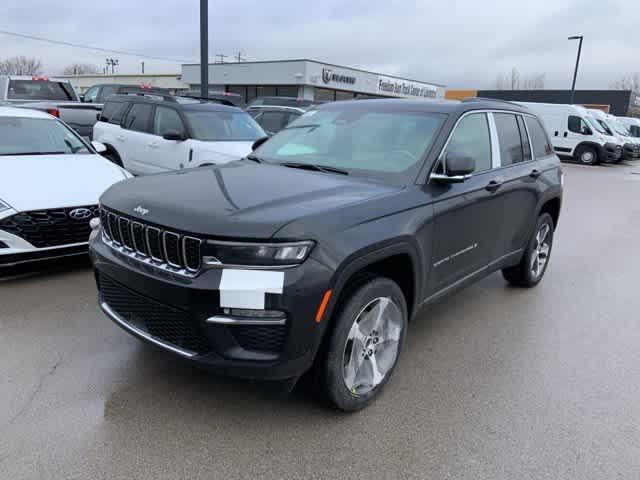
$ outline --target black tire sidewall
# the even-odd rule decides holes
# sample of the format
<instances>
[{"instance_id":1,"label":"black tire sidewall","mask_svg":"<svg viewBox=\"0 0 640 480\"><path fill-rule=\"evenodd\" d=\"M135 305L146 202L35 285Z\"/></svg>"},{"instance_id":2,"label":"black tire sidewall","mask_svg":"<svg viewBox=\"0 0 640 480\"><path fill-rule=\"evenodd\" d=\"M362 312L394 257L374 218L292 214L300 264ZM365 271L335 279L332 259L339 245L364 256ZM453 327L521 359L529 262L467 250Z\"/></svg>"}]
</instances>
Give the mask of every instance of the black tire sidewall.
<instances>
[{"instance_id":1,"label":"black tire sidewall","mask_svg":"<svg viewBox=\"0 0 640 480\"><path fill-rule=\"evenodd\" d=\"M324 362L324 379L327 396L334 406L344 411L356 411L362 409L378 396L392 376L400 357L406 336L408 320L408 312L406 302L401 289L396 283L386 277L375 277L358 288L342 303L334 318L335 323L331 332ZM347 338L356 317L367 304L378 297L390 297L398 306L402 313L402 328L400 338L398 355L394 364L387 373L383 381L371 391L361 396L355 396L346 387L343 376L343 357Z\"/></svg>"},{"instance_id":2,"label":"black tire sidewall","mask_svg":"<svg viewBox=\"0 0 640 480\"><path fill-rule=\"evenodd\" d=\"M585 146L581 146L583 147L579 147L577 154L577 160L580 164L585 165L594 165L598 163L598 156L596 150L591 147ZM582 159L583 154L587 152L591 152L593 156L593 161L591 162L584 162Z\"/></svg>"},{"instance_id":3,"label":"black tire sidewall","mask_svg":"<svg viewBox=\"0 0 640 480\"><path fill-rule=\"evenodd\" d=\"M554 237L554 223L550 214L546 213L540 215L537 222L525 254L526 270L526 274L528 278L528 284L531 286L537 285L543 278L549 265L551 254L553 249ZM549 236L549 254L543 270L540 275L535 278L530 268L531 262L531 255L532 255L536 240L536 236L543 224L547 223L550 227Z\"/></svg>"}]
</instances>

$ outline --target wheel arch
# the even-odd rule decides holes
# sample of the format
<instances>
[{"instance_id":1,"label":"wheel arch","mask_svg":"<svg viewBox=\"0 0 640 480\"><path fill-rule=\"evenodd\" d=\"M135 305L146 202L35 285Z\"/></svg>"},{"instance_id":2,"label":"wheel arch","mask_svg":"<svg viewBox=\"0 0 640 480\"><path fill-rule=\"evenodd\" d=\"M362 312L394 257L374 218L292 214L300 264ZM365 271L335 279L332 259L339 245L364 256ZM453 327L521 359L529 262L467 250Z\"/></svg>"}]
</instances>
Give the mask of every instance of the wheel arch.
<instances>
[{"instance_id":1,"label":"wheel arch","mask_svg":"<svg viewBox=\"0 0 640 480\"><path fill-rule=\"evenodd\" d=\"M573 151L573 157L575 158L578 153L581 149L586 147L591 148L595 150L597 155L597 162L601 162L605 160L603 157L603 146L595 142L589 141L582 141L576 145Z\"/></svg>"}]
</instances>

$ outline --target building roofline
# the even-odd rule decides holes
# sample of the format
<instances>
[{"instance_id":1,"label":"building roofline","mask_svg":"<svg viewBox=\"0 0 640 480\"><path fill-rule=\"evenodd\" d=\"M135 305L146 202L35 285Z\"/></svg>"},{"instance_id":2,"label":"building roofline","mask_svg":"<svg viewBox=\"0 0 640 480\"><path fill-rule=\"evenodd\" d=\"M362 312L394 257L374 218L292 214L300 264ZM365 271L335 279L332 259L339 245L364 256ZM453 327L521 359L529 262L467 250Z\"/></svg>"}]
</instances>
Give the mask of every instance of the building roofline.
<instances>
[{"instance_id":1,"label":"building roofline","mask_svg":"<svg viewBox=\"0 0 640 480\"><path fill-rule=\"evenodd\" d=\"M341 65L305 58L301 58L297 59L268 60L252 61L235 62L215 63L208 63L209 66L225 65L250 64L281 63L308 62L333 67L346 69L369 74L382 75L400 80L403 80L413 82L424 83L435 86L445 88L447 85L428 81L414 79L410 79L406 77L401 77L396 75L370 71L358 68ZM199 66L201 63L186 63L181 66Z\"/></svg>"},{"instance_id":2,"label":"building roofline","mask_svg":"<svg viewBox=\"0 0 640 480\"><path fill-rule=\"evenodd\" d=\"M49 78L63 78L102 77L106 78L123 77L133 77L131 76L140 77L172 77L181 78L183 74L179 73L134 73L126 74L128 73L109 74L98 73L94 74L64 74L56 75Z\"/></svg>"}]
</instances>

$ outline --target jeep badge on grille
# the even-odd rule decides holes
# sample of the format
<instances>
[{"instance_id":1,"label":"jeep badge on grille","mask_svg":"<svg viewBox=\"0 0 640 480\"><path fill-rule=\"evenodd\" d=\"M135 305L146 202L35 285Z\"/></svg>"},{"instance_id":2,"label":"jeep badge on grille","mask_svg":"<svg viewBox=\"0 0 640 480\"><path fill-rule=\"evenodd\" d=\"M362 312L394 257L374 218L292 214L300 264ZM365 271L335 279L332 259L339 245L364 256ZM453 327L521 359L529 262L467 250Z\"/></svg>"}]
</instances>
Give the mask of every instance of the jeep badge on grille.
<instances>
[{"instance_id":1,"label":"jeep badge on grille","mask_svg":"<svg viewBox=\"0 0 640 480\"><path fill-rule=\"evenodd\" d=\"M142 216L144 216L148 214L149 212L149 210L144 208L140 205L133 209L134 212Z\"/></svg>"}]
</instances>

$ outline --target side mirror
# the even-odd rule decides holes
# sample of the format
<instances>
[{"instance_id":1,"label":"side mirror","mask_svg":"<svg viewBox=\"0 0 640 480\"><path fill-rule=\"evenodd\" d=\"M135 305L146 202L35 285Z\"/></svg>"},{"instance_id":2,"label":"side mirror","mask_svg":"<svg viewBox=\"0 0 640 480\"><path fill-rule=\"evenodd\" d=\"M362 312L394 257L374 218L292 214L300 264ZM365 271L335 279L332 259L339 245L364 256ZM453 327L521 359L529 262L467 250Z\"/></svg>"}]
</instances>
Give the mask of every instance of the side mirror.
<instances>
[{"instance_id":1,"label":"side mirror","mask_svg":"<svg viewBox=\"0 0 640 480\"><path fill-rule=\"evenodd\" d=\"M465 154L454 152L448 152L444 160L445 174L433 173L430 177L438 182L447 183L461 183L468 179L475 170L475 159L472 157Z\"/></svg>"},{"instance_id":2,"label":"side mirror","mask_svg":"<svg viewBox=\"0 0 640 480\"><path fill-rule=\"evenodd\" d=\"M168 130L163 133L162 138L166 140L173 141L181 141L185 140L184 135L180 132L176 130Z\"/></svg>"},{"instance_id":3,"label":"side mirror","mask_svg":"<svg viewBox=\"0 0 640 480\"><path fill-rule=\"evenodd\" d=\"M270 136L266 136L258 139L252 144L252 151L254 151L258 148L268 140L269 140Z\"/></svg>"},{"instance_id":4,"label":"side mirror","mask_svg":"<svg viewBox=\"0 0 640 480\"><path fill-rule=\"evenodd\" d=\"M107 151L107 149L106 145L100 142L96 141L91 141L91 144L95 151L99 154L103 153Z\"/></svg>"}]
</instances>

